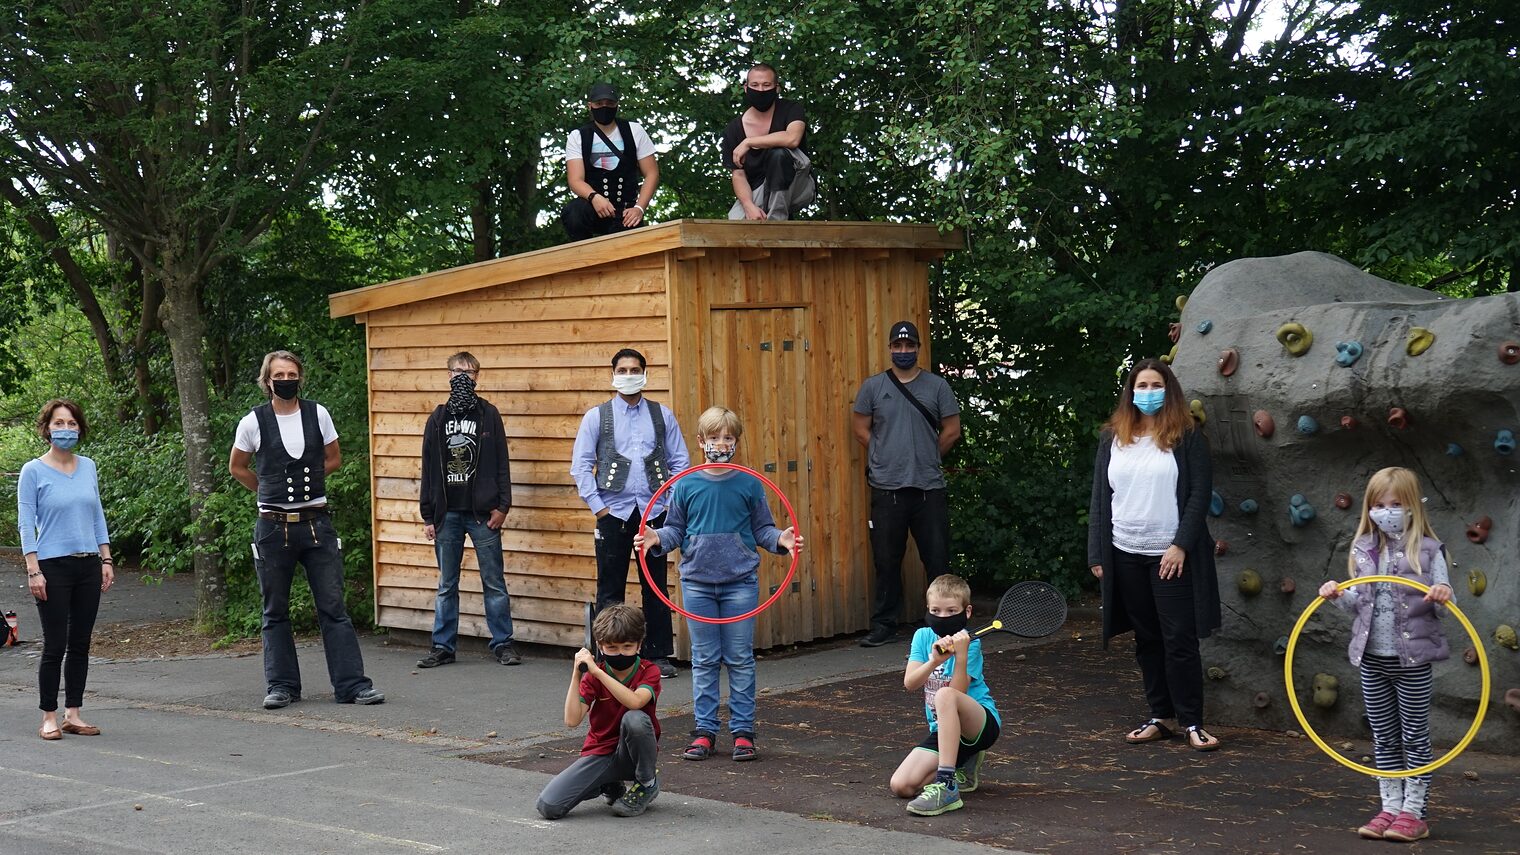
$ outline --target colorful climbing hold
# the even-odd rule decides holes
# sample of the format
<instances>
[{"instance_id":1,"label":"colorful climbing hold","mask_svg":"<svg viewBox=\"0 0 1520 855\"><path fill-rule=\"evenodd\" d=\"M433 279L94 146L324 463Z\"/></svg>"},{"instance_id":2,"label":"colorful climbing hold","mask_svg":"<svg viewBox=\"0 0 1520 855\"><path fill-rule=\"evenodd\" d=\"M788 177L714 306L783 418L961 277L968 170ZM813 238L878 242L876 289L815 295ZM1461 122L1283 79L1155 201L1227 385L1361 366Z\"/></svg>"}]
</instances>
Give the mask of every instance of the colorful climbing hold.
<instances>
[{"instance_id":1,"label":"colorful climbing hold","mask_svg":"<svg viewBox=\"0 0 1520 855\"><path fill-rule=\"evenodd\" d=\"M1225 506L1223 497L1216 491L1212 491L1209 507L1209 512L1211 516L1218 517L1222 515Z\"/></svg>"},{"instance_id":2,"label":"colorful climbing hold","mask_svg":"<svg viewBox=\"0 0 1520 855\"><path fill-rule=\"evenodd\" d=\"M1344 367L1350 367L1358 360L1363 353L1363 345L1357 340L1336 342L1335 346L1337 351L1335 362Z\"/></svg>"},{"instance_id":3,"label":"colorful climbing hold","mask_svg":"<svg viewBox=\"0 0 1520 855\"><path fill-rule=\"evenodd\" d=\"M1448 443L1446 450L1447 456L1455 458L1460 456L1465 452L1461 445L1454 443Z\"/></svg>"},{"instance_id":4,"label":"colorful climbing hold","mask_svg":"<svg viewBox=\"0 0 1520 855\"><path fill-rule=\"evenodd\" d=\"M1253 569L1248 568L1241 571L1237 578L1237 586L1241 594L1248 597L1258 595L1262 588L1262 581L1260 575Z\"/></svg>"},{"instance_id":5,"label":"colorful climbing hold","mask_svg":"<svg viewBox=\"0 0 1520 855\"><path fill-rule=\"evenodd\" d=\"M1420 356L1436 342L1436 334L1427 328L1421 327L1415 327L1410 330L1407 341L1406 350L1409 356Z\"/></svg>"},{"instance_id":6,"label":"colorful climbing hold","mask_svg":"<svg viewBox=\"0 0 1520 855\"><path fill-rule=\"evenodd\" d=\"M1292 577L1284 577L1280 582L1279 588L1280 592L1286 595L1293 595L1296 591L1296 583Z\"/></svg>"},{"instance_id":7,"label":"colorful climbing hold","mask_svg":"<svg viewBox=\"0 0 1520 855\"><path fill-rule=\"evenodd\" d=\"M1395 407L1390 409L1387 421L1390 426L1401 430L1406 428L1411 420L1409 414L1405 408L1399 407Z\"/></svg>"},{"instance_id":8,"label":"colorful climbing hold","mask_svg":"<svg viewBox=\"0 0 1520 855\"><path fill-rule=\"evenodd\" d=\"M1253 699L1253 705L1258 709L1264 709L1271 705L1271 697L1265 692L1258 692Z\"/></svg>"},{"instance_id":9,"label":"colorful climbing hold","mask_svg":"<svg viewBox=\"0 0 1520 855\"><path fill-rule=\"evenodd\" d=\"M1228 541L1218 540L1215 543L1215 556L1222 556L1226 554L1229 549Z\"/></svg>"},{"instance_id":10,"label":"colorful climbing hold","mask_svg":"<svg viewBox=\"0 0 1520 855\"><path fill-rule=\"evenodd\" d=\"M1180 340L1181 332L1181 326L1180 322L1171 322L1168 327L1168 338L1175 344Z\"/></svg>"},{"instance_id":11,"label":"colorful climbing hold","mask_svg":"<svg viewBox=\"0 0 1520 855\"><path fill-rule=\"evenodd\" d=\"M1301 323L1291 322L1281 325L1276 334L1276 338L1288 351L1292 355L1296 357L1302 356L1310 350L1313 340L1313 336Z\"/></svg>"},{"instance_id":12,"label":"colorful climbing hold","mask_svg":"<svg viewBox=\"0 0 1520 855\"><path fill-rule=\"evenodd\" d=\"M1161 356L1160 361L1169 365L1174 364L1180 345L1174 344L1167 354Z\"/></svg>"},{"instance_id":13,"label":"colorful climbing hold","mask_svg":"<svg viewBox=\"0 0 1520 855\"><path fill-rule=\"evenodd\" d=\"M1499 346L1499 357L1502 362L1512 365L1520 362L1520 342L1511 341L1507 341Z\"/></svg>"},{"instance_id":14,"label":"colorful climbing hold","mask_svg":"<svg viewBox=\"0 0 1520 855\"><path fill-rule=\"evenodd\" d=\"M1202 335L1207 335L1211 331L1213 326L1212 321L1208 320L1203 320L1196 325L1196 331Z\"/></svg>"},{"instance_id":15,"label":"colorful climbing hold","mask_svg":"<svg viewBox=\"0 0 1520 855\"><path fill-rule=\"evenodd\" d=\"M1494 443L1494 448L1499 454L1506 455L1512 454L1516 447L1516 443L1514 435L1512 431L1507 429L1501 429L1497 433Z\"/></svg>"},{"instance_id":16,"label":"colorful climbing hold","mask_svg":"<svg viewBox=\"0 0 1520 855\"><path fill-rule=\"evenodd\" d=\"M1318 672L1314 677L1312 682L1313 698L1315 705L1324 708L1331 708L1338 702L1338 679L1334 676Z\"/></svg>"},{"instance_id":17,"label":"colorful climbing hold","mask_svg":"<svg viewBox=\"0 0 1520 855\"><path fill-rule=\"evenodd\" d=\"M1242 514L1253 515L1259 511L1259 505L1257 501L1253 499L1246 499L1240 503L1238 509Z\"/></svg>"},{"instance_id":18,"label":"colorful climbing hold","mask_svg":"<svg viewBox=\"0 0 1520 855\"><path fill-rule=\"evenodd\" d=\"M1339 509L1345 510L1351 508L1354 500L1350 494L1343 492L1336 494L1334 498L1334 505Z\"/></svg>"},{"instance_id":19,"label":"colorful climbing hold","mask_svg":"<svg viewBox=\"0 0 1520 855\"><path fill-rule=\"evenodd\" d=\"M1226 377L1231 377L1238 368L1239 353L1234 347L1221 351L1217 361L1217 366L1219 374Z\"/></svg>"},{"instance_id":20,"label":"colorful climbing hold","mask_svg":"<svg viewBox=\"0 0 1520 855\"><path fill-rule=\"evenodd\" d=\"M1480 544L1485 543L1489 536L1489 533L1492 526L1492 521L1490 517L1484 516L1468 526L1466 530L1466 535L1469 541L1475 544Z\"/></svg>"},{"instance_id":21,"label":"colorful climbing hold","mask_svg":"<svg viewBox=\"0 0 1520 855\"><path fill-rule=\"evenodd\" d=\"M1351 430L1356 429L1359 425L1358 420L1353 416L1349 415L1341 416L1340 425L1343 430Z\"/></svg>"},{"instance_id":22,"label":"colorful climbing hold","mask_svg":"<svg viewBox=\"0 0 1520 855\"><path fill-rule=\"evenodd\" d=\"M1511 626L1507 624L1501 624L1494 629L1493 637L1496 642L1502 646L1512 650L1520 650L1520 640L1517 636L1515 629Z\"/></svg>"},{"instance_id":23,"label":"colorful climbing hold","mask_svg":"<svg viewBox=\"0 0 1520 855\"><path fill-rule=\"evenodd\" d=\"M1228 672L1217 666L1211 666L1206 671L1206 675L1210 680L1219 681L1228 678Z\"/></svg>"},{"instance_id":24,"label":"colorful climbing hold","mask_svg":"<svg viewBox=\"0 0 1520 855\"><path fill-rule=\"evenodd\" d=\"M1465 663L1471 665L1477 664L1478 660L1478 656L1476 648L1470 647L1464 651L1462 658Z\"/></svg>"},{"instance_id":25,"label":"colorful climbing hold","mask_svg":"<svg viewBox=\"0 0 1520 855\"><path fill-rule=\"evenodd\" d=\"M1470 569L1467 574L1467 579L1469 592L1475 597L1481 596L1485 593L1487 584L1486 573L1480 569Z\"/></svg>"},{"instance_id":26,"label":"colorful climbing hold","mask_svg":"<svg viewBox=\"0 0 1520 855\"><path fill-rule=\"evenodd\" d=\"M1272 437L1275 431L1275 423L1270 413L1264 410L1257 410L1253 416L1253 425L1258 436L1262 438L1268 438Z\"/></svg>"},{"instance_id":27,"label":"colorful climbing hold","mask_svg":"<svg viewBox=\"0 0 1520 855\"><path fill-rule=\"evenodd\" d=\"M1304 527L1317 516L1313 507L1302 494L1295 494L1290 499L1288 512L1289 511L1290 520L1295 527Z\"/></svg>"},{"instance_id":28,"label":"colorful climbing hold","mask_svg":"<svg viewBox=\"0 0 1520 855\"><path fill-rule=\"evenodd\" d=\"M1274 654L1280 656L1285 655L1290 641L1289 637L1285 635L1278 637L1274 643Z\"/></svg>"},{"instance_id":29,"label":"colorful climbing hold","mask_svg":"<svg viewBox=\"0 0 1520 855\"><path fill-rule=\"evenodd\" d=\"M1307 436L1312 435L1318 432L1319 426L1317 422L1312 416L1307 415L1303 415L1299 417L1297 424L1297 429L1300 434Z\"/></svg>"},{"instance_id":30,"label":"colorful climbing hold","mask_svg":"<svg viewBox=\"0 0 1520 855\"><path fill-rule=\"evenodd\" d=\"M1205 425L1208 417L1202 401L1198 399L1192 399L1189 405L1190 412L1197 425L1201 427Z\"/></svg>"},{"instance_id":31,"label":"colorful climbing hold","mask_svg":"<svg viewBox=\"0 0 1520 855\"><path fill-rule=\"evenodd\" d=\"M1187 295L1179 295L1174 302L1175 307L1179 313L1184 312L1188 299Z\"/></svg>"},{"instance_id":32,"label":"colorful climbing hold","mask_svg":"<svg viewBox=\"0 0 1520 855\"><path fill-rule=\"evenodd\" d=\"M1504 693L1504 701L1514 712L1520 712L1520 688L1511 688Z\"/></svg>"}]
</instances>

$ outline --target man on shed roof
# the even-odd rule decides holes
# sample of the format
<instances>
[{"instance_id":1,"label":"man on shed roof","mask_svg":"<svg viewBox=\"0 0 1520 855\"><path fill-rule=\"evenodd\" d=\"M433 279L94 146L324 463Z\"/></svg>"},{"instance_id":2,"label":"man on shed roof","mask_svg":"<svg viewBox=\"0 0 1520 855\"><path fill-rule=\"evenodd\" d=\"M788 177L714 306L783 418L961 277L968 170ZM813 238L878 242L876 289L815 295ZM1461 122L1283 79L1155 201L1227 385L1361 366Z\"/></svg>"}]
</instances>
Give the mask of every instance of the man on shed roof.
<instances>
[{"instance_id":1,"label":"man on shed roof","mask_svg":"<svg viewBox=\"0 0 1520 855\"><path fill-rule=\"evenodd\" d=\"M780 91L776 70L768 64L758 63L747 71L744 88L745 111L730 122L723 134L721 149L723 165L730 170L736 200L727 217L733 220L786 220L816 197L816 184L806 150L807 124L802 104L779 97Z\"/></svg>"},{"instance_id":2,"label":"man on shed roof","mask_svg":"<svg viewBox=\"0 0 1520 855\"><path fill-rule=\"evenodd\" d=\"M646 209L657 189L659 178L654 145L638 123L618 118L619 91L609 83L601 82L593 85L587 93L587 104L592 120L569 135L566 147L568 185L575 198L566 205L561 218L571 240L581 240L634 228L644 223Z\"/></svg>"}]
</instances>

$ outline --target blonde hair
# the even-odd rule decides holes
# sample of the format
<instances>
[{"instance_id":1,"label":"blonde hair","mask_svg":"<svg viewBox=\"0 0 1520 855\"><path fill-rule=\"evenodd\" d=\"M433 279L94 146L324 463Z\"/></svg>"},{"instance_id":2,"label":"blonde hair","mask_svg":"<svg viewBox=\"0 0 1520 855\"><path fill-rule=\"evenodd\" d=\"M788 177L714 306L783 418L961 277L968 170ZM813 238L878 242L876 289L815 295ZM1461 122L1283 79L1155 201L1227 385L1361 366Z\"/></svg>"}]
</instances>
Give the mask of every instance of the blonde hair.
<instances>
[{"instance_id":1,"label":"blonde hair","mask_svg":"<svg viewBox=\"0 0 1520 855\"><path fill-rule=\"evenodd\" d=\"M259 387L267 395L274 395L270 379L272 371L271 366L272 362L278 359L289 361L296 365L299 377L304 382L304 366L299 357L287 350L276 350L267 354L263 359L257 381Z\"/></svg>"},{"instance_id":2,"label":"blonde hair","mask_svg":"<svg viewBox=\"0 0 1520 855\"><path fill-rule=\"evenodd\" d=\"M697 434L701 437L711 437L720 432L726 432L738 439L742 434L743 428L740 419L733 411L721 406L713 406L704 411L699 418L697 424Z\"/></svg>"},{"instance_id":3,"label":"blonde hair","mask_svg":"<svg viewBox=\"0 0 1520 855\"><path fill-rule=\"evenodd\" d=\"M1371 533L1379 550L1387 545L1386 536L1370 519L1370 507L1390 491L1404 509L1406 537L1411 535L1436 538L1424 510L1418 478L1411 470L1400 467L1387 467L1373 474L1369 480L1365 492L1358 526L1353 537L1354 542ZM1410 564L1417 574L1422 574L1418 548L1407 548L1406 553ZM1353 578L1358 574L1354 552L1348 555L1348 571Z\"/></svg>"},{"instance_id":4,"label":"blonde hair","mask_svg":"<svg viewBox=\"0 0 1520 855\"><path fill-rule=\"evenodd\" d=\"M961 577L951 574L942 574L931 581L926 590L926 597L935 596L947 599L957 599L963 607L970 604L971 590L968 582Z\"/></svg>"},{"instance_id":5,"label":"blonde hair","mask_svg":"<svg viewBox=\"0 0 1520 855\"><path fill-rule=\"evenodd\" d=\"M608 606L599 612L593 622L592 630L594 640L598 645L632 643L641 643L645 635L645 620L642 610L626 604L619 603Z\"/></svg>"}]
</instances>

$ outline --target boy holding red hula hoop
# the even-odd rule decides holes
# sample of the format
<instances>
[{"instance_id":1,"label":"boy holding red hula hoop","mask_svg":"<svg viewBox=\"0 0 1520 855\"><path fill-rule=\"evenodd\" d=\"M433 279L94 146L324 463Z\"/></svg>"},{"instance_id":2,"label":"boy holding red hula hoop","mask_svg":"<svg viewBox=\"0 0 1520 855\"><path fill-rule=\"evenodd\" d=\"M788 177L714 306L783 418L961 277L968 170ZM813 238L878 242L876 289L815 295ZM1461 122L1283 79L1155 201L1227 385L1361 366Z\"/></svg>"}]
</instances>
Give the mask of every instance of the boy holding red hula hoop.
<instances>
[{"instance_id":1,"label":"boy holding red hula hoop","mask_svg":"<svg viewBox=\"0 0 1520 855\"><path fill-rule=\"evenodd\" d=\"M755 609L759 599L759 547L782 555L803 548L803 539L792 527L779 531L767 504L763 485L754 476L732 469L698 471L672 485L665 524L635 537L634 547L658 556L680 549L682 556L678 569L684 608L694 616L718 619L742 615ZM729 678L729 729L734 741L733 760L754 760L756 672L753 648L754 618L728 623L690 622L695 729L684 759L705 760L714 750L718 730L719 670L726 665ZM698 422L698 440L709 463L729 463L735 455L743 426L735 413L721 406L705 410Z\"/></svg>"}]
</instances>

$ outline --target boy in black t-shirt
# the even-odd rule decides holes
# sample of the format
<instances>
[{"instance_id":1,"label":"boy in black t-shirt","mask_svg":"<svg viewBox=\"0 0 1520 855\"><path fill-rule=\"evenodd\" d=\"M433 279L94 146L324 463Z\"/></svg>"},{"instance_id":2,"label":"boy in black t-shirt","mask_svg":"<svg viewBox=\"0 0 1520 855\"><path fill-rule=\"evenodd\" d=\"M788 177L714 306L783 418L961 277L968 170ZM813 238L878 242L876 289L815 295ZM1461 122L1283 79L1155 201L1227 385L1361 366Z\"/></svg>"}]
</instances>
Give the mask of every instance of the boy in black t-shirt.
<instances>
[{"instance_id":1,"label":"boy in black t-shirt","mask_svg":"<svg viewBox=\"0 0 1520 855\"><path fill-rule=\"evenodd\" d=\"M806 118L802 106L797 102L780 99L775 68L763 63L752 67L746 75L745 88L746 111L730 122L724 132L721 146L723 165L731 171L736 202L729 212L729 219L769 220L787 220L794 211L812 202L816 195L816 184L806 150Z\"/></svg>"}]
</instances>

